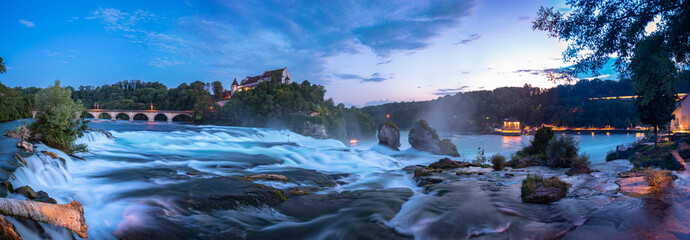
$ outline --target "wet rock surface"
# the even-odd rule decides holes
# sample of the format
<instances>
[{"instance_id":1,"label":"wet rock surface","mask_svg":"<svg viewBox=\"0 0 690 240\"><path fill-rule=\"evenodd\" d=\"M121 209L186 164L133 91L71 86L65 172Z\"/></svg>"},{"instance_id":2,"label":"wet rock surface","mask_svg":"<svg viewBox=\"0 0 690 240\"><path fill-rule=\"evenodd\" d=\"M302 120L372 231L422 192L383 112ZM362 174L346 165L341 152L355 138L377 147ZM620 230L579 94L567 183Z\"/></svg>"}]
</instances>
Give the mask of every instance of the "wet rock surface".
<instances>
[{"instance_id":1,"label":"wet rock surface","mask_svg":"<svg viewBox=\"0 0 690 240\"><path fill-rule=\"evenodd\" d=\"M572 167L565 173L570 176L578 174L588 174L592 172L593 172L593 170L589 168L589 166L585 164L579 164L577 165Z\"/></svg>"},{"instance_id":2,"label":"wet rock surface","mask_svg":"<svg viewBox=\"0 0 690 240\"><path fill-rule=\"evenodd\" d=\"M306 120L303 124L301 134L312 137L318 139L326 139L328 136L325 125L321 124L314 123L307 121Z\"/></svg>"},{"instance_id":3,"label":"wet rock surface","mask_svg":"<svg viewBox=\"0 0 690 240\"><path fill-rule=\"evenodd\" d=\"M449 140L445 139L441 140L438 135L435 129L431 128L428 123L428 122L424 120L419 120L421 121L415 122L412 128L409 132L409 136L408 140L411 146L417 150L424 151L439 155L460 156L455 145Z\"/></svg>"},{"instance_id":4,"label":"wet rock surface","mask_svg":"<svg viewBox=\"0 0 690 240\"><path fill-rule=\"evenodd\" d=\"M379 129L377 134L380 145L384 145L390 148L395 150L399 150L400 145L400 132L398 128L394 124L386 122L381 125Z\"/></svg>"}]
</instances>

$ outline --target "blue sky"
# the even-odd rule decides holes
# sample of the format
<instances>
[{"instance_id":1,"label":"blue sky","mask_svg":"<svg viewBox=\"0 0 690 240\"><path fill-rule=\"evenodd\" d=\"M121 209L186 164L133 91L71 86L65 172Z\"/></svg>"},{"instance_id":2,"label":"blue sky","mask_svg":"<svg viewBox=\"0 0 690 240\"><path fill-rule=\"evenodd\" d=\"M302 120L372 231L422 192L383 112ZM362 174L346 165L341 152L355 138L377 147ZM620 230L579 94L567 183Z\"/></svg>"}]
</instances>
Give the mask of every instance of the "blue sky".
<instances>
[{"instance_id":1,"label":"blue sky","mask_svg":"<svg viewBox=\"0 0 690 240\"><path fill-rule=\"evenodd\" d=\"M56 78L66 85L102 85L130 79L162 82L170 87L197 80L207 82L220 81L228 88L233 79L259 74L266 70L288 67L296 81L306 80L326 86L328 96L336 101L360 106L393 101L427 100L458 92L528 84L541 87L552 87L545 74L567 66L560 58L565 44L540 32L531 31L531 22L540 6L566 7L561 1L503 0L480 1L223 1L68 1L21 1L5 4L0 11L0 56L4 58L8 69L6 74L0 76L0 82L10 86L49 86ZM614 72L603 71L604 78L615 78Z\"/></svg>"}]
</instances>

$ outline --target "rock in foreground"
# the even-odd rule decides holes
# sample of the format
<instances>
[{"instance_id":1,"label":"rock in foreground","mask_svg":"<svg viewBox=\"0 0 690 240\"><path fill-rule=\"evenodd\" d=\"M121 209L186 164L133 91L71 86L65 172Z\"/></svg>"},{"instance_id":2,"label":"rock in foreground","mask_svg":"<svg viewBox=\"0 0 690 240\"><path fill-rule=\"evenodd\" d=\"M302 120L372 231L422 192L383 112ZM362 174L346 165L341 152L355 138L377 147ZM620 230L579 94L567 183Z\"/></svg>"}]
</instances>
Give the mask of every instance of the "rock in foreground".
<instances>
[{"instance_id":1,"label":"rock in foreground","mask_svg":"<svg viewBox=\"0 0 690 240\"><path fill-rule=\"evenodd\" d=\"M592 172L593 172L593 170L589 168L589 166L585 164L577 164L569 169L566 173L566 175L571 176L577 174L588 174Z\"/></svg>"},{"instance_id":2,"label":"rock in foreground","mask_svg":"<svg viewBox=\"0 0 690 240\"><path fill-rule=\"evenodd\" d=\"M379 144L387 146L397 151L400 146L400 132L398 128L395 124L388 122L384 122L380 127L378 132L378 136Z\"/></svg>"},{"instance_id":3,"label":"rock in foreground","mask_svg":"<svg viewBox=\"0 0 690 240\"><path fill-rule=\"evenodd\" d=\"M569 184L562 181L555 176L547 179L545 179L540 176L528 175L526 179L522 182L521 195L522 201L525 203L532 203L545 204L557 201L566 196L568 191Z\"/></svg>"},{"instance_id":4,"label":"rock in foreground","mask_svg":"<svg viewBox=\"0 0 690 240\"><path fill-rule=\"evenodd\" d=\"M438 135L435 129L431 128L426 120L420 120L415 123L409 133L409 142L413 148L422 151L426 151L435 154L439 155L460 156L455 145L448 139L441 140Z\"/></svg>"}]
</instances>

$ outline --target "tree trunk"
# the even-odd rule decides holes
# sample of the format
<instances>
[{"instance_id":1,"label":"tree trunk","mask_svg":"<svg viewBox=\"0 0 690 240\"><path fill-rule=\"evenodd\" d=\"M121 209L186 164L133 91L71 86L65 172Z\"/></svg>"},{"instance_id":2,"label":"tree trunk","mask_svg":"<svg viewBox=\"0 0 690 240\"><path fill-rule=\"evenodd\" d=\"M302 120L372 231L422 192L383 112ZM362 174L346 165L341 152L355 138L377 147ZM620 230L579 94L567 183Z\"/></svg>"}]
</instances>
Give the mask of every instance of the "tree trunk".
<instances>
[{"instance_id":1,"label":"tree trunk","mask_svg":"<svg viewBox=\"0 0 690 240\"><path fill-rule=\"evenodd\" d=\"M655 148L659 147L658 146L659 139L657 134L658 130L658 125L655 125L654 131L655 141Z\"/></svg>"},{"instance_id":2,"label":"tree trunk","mask_svg":"<svg viewBox=\"0 0 690 240\"><path fill-rule=\"evenodd\" d=\"M69 204L53 204L24 200L4 198L0 198L0 213L11 216L26 218L59 226L67 228L75 232L80 237L86 239L88 238L88 227L85 222L83 214L83 209L81 205L78 201L73 201Z\"/></svg>"},{"instance_id":3,"label":"tree trunk","mask_svg":"<svg viewBox=\"0 0 690 240\"><path fill-rule=\"evenodd\" d=\"M20 240L22 239L16 231L16 228L13 223L6 219L4 216L0 215L0 239L9 240Z\"/></svg>"}]
</instances>

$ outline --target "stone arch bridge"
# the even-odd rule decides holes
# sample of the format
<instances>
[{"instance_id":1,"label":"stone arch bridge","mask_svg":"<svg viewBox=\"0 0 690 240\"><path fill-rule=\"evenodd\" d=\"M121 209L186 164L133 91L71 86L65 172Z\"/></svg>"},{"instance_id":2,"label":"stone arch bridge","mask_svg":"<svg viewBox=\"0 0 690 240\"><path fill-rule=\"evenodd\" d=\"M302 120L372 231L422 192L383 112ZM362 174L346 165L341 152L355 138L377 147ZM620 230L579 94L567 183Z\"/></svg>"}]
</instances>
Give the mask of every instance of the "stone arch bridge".
<instances>
[{"instance_id":1,"label":"stone arch bridge","mask_svg":"<svg viewBox=\"0 0 690 240\"><path fill-rule=\"evenodd\" d=\"M154 122L156 116L160 114L164 115L167 119L167 123L172 123L174 118L180 115L184 115L192 118L193 111L162 110L128 110L106 109L87 109L86 111L93 116L95 120L101 119L101 115L106 112L114 121L119 114L124 114L129 117L129 121L133 121L134 116L141 114L147 117L148 122ZM38 111L32 111L32 116L34 119ZM79 112L76 116L79 117Z\"/></svg>"}]
</instances>

